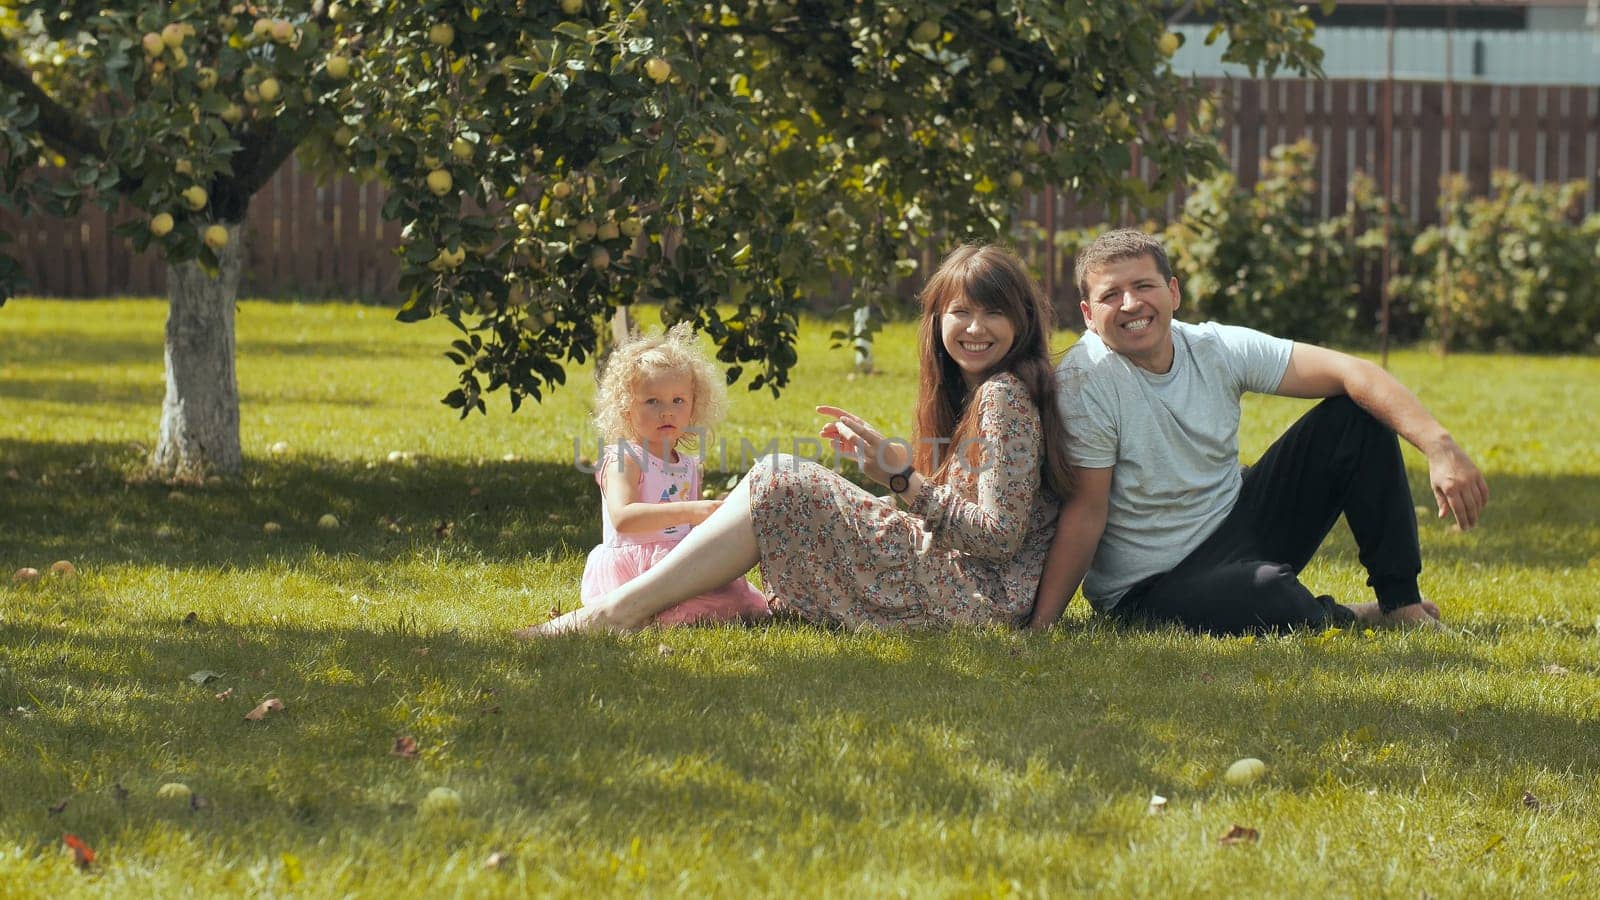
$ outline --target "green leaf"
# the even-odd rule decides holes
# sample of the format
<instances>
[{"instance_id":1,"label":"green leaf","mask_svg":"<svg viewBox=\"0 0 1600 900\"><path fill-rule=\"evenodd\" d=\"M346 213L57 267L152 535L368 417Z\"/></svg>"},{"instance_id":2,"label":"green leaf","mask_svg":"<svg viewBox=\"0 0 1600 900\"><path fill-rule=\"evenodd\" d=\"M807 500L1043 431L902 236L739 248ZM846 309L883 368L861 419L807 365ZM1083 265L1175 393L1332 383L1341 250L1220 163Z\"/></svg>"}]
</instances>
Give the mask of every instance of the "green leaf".
<instances>
[{"instance_id":1,"label":"green leaf","mask_svg":"<svg viewBox=\"0 0 1600 900\"><path fill-rule=\"evenodd\" d=\"M553 30L558 34L578 42L587 44L592 41L592 33L588 27L573 21L564 21L557 24Z\"/></svg>"},{"instance_id":2,"label":"green leaf","mask_svg":"<svg viewBox=\"0 0 1600 900\"><path fill-rule=\"evenodd\" d=\"M609 164L637 150L630 142L624 140L609 145L601 149L597 156L598 161L604 164Z\"/></svg>"}]
</instances>

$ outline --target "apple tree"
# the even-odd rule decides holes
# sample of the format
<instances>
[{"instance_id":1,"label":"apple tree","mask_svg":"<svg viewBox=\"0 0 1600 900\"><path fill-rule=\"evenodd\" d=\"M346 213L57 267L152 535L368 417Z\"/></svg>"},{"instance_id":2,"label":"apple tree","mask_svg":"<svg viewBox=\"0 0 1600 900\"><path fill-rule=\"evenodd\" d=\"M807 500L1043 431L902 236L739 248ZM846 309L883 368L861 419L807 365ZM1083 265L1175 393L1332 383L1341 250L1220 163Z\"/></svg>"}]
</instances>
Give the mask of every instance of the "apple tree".
<instances>
[{"instance_id":1,"label":"apple tree","mask_svg":"<svg viewBox=\"0 0 1600 900\"><path fill-rule=\"evenodd\" d=\"M137 248L156 247L166 262L169 303L165 348L167 389L151 468L166 478L238 473L241 461L233 318L242 256L240 226L251 199L300 144L337 126L337 99L351 72L334 47L326 15L309 2L261 6L210 0L10 0L0 23L0 175L5 181L5 201L26 214L74 215L86 201L134 211L116 230ZM9 257L0 261L0 301L17 290L18 267Z\"/></svg>"},{"instance_id":2,"label":"apple tree","mask_svg":"<svg viewBox=\"0 0 1600 900\"><path fill-rule=\"evenodd\" d=\"M292 152L330 168L375 174L388 190L384 216L403 223L400 319L446 316L461 332L447 352L460 367L459 385L444 400L464 413L485 408L485 394L504 388L513 408L563 383L566 365L594 355L610 314L637 301L661 302L666 318L692 321L712 335L731 380L778 392L793 364L798 311L842 274L853 281L856 303L874 304L917 267L911 253L932 234L947 242L1005 236L1018 193L1050 183L1098 200L1153 199L1221 162L1215 143L1195 127L1206 91L1170 68L1169 15L1196 13L1212 19L1232 61L1315 72L1319 58L1304 11L1290 2L1031 0L876 3L865 0L314 0L9 0L0 17L0 170L9 204L31 213L71 214L86 201L135 210L119 230L137 247L156 247L168 263L167 392L153 467L165 476L238 471L240 459L232 319L241 259L239 225L251 199ZM1149 184L1127 175L1134 144L1161 174ZM0 256L0 299L16 288L16 265Z\"/></svg>"},{"instance_id":3,"label":"apple tree","mask_svg":"<svg viewBox=\"0 0 1600 900\"><path fill-rule=\"evenodd\" d=\"M1175 3L1074 0L911 0L724 0L720 2L449 0L347 0L354 21L386 20L352 38L371 77L359 79L343 112L354 137L346 152L358 166L384 171L390 191L387 212L405 222L402 320L444 315L462 331L448 355L460 365L460 382L445 401L467 413L503 387L513 408L563 382L565 364L595 353L610 313L640 300L660 302L667 320L689 320L712 335L730 379L778 393L795 361L797 313L841 275L851 279L855 303L874 303L916 269L915 251L932 234L944 243L1006 236L1020 191L1055 184L1104 201L1132 197L1148 204L1221 161L1214 141L1181 123L1197 120L1206 91L1168 65L1181 40L1167 28ZM1184 8L1214 20L1231 59L1264 68L1317 71L1320 59L1304 9L1285 2L1196 2ZM1135 143L1161 174L1150 184L1128 176Z\"/></svg>"}]
</instances>

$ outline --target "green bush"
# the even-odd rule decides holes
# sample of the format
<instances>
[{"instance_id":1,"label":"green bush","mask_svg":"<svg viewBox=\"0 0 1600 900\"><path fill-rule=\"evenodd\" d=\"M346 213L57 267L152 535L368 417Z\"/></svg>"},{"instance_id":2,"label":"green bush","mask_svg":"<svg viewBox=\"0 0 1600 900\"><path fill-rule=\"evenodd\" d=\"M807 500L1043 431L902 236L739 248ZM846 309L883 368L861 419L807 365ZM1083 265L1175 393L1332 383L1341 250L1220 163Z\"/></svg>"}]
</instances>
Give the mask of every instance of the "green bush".
<instances>
[{"instance_id":1,"label":"green bush","mask_svg":"<svg viewBox=\"0 0 1600 900\"><path fill-rule=\"evenodd\" d=\"M1359 171L1350 180L1347 205L1340 215L1325 219L1319 215L1315 148L1308 140L1273 148L1254 189L1242 190L1227 171L1195 185L1185 204L1183 217L1160 232L1185 295L1179 316L1189 320L1218 320L1308 342L1342 345L1370 345L1378 332L1384 219L1388 217L1392 269L1389 334L1401 343L1429 338L1459 349L1531 352L1593 352L1600 349L1600 213L1579 222L1575 213L1586 184L1537 186L1509 172L1495 173L1489 197L1470 197L1464 178L1446 179L1440 198L1440 225L1421 230L1381 196L1375 181ZM1060 231L1054 237L1058 249L1071 255L1101 232L1104 227Z\"/></svg>"},{"instance_id":2,"label":"green bush","mask_svg":"<svg viewBox=\"0 0 1600 900\"><path fill-rule=\"evenodd\" d=\"M1304 341L1339 344L1370 343L1377 332L1383 219L1389 215L1393 246L1409 246L1416 230L1380 196L1372 179L1358 172L1351 182L1347 210L1328 220L1320 216L1315 147L1308 141L1275 147L1265 162L1261 181L1251 190L1242 189L1227 171L1195 185L1185 204L1183 218L1159 232L1185 294L1179 317L1194 321L1217 319ZM1391 306L1391 334L1405 341L1420 334L1421 319L1399 297ZM1054 235L1058 249L1072 255L1104 228L1064 230ZM1407 261L1398 258L1395 271L1404 271ZM1148 223L1143 229L1156 234L1157 226Z\"/></svg>"},{"instance_id":3,"label":"green bush","mask_svg":"<svg viewBox=\"0 0 1600 900\"><path fill-rule=\"evenodd\" d=\"M1305 140L1273 148L1253 191L1238 190L1233 175L1224 172L1198 185L1185 202L1184 217L1169 228L1165 236L1173 263L1185 285L1186 318L1244 325L1293 339L1318 342L1346 342L1365 330L1358 318L1358 251L1347 233L1347 218L1323 219L1320 215L1314 145Z\"/></svg>"},{"instance_id":4,"label":"green bush","mask_svg":"<svg viewBox=\"0 0 1600 900\"><path fill-rule=\"evenodd\" d=\"M1425 338L1426 312L1416 306L1409 294L1394 290L1394 284L1399 278L1415 275L1419 264L1409 249L1418 235L1418 225L1407 218L1404 210L1382 196L1378 181L1359 169L1352 176L1348 185L1346 211L1340 221L1354 248L1358 292L1355 300L1358 334L1354 336L1356 343L1369 344L1381 333L1383 266L1384 218L1388 216L1391 281L1389 319L1389 337L1396 342L1414 342Z\"/></svg>"},{"instance_id":5,"label":"green bush","mask_svg":"<svg viewBox=\"0 0 1600 900\"><path fill-rule=\"evenodd\" d=\"M1509 171L1494 174L1490 195L1469 198L1464 178L1447 179L1440 201L1441 225L1427 229L1412 244L1418 271L1414 276L1396 280L1395 291L1428 311L1429 333L1449 346L1462 349L1531 352L1592 352L1600 348L1600 213L1578 222L1574 213L1585 190L1584 182L1541 186L1528 183Z\"/></svg>"}]
</instances>

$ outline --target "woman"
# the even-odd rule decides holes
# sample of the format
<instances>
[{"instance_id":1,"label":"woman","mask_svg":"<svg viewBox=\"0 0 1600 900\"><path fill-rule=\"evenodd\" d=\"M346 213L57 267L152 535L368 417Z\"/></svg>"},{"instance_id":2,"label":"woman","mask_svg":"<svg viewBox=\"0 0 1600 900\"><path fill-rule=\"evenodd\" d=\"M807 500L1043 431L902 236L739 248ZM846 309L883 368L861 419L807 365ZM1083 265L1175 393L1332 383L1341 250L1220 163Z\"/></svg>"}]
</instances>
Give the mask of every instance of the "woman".
<instances>
[{"instance_id":1,"label":"woman","mask_svg":"<svg viewBox=\"0 0 1600 900\"><path fill-rule=\"evenodd\" d=\"M860 460L864 472L905 504L902 511L815 463L781 455L763 458L720 507L651 570L592 604L516 634L520 637L589 629L634 630L647 626L655 614L760 566L772 608L813 622L850 627L872 624L892 627L994 623L1023 624L1030 612L1060 505L1070 486L1048 345L1053 319L1051 308L1016 256L995 246L965 246L949 254L922 291L921 370L915 447L885 437L857 416L833 406L817 407L831 419L820 433Z\"/></svg>"}]
</instances>

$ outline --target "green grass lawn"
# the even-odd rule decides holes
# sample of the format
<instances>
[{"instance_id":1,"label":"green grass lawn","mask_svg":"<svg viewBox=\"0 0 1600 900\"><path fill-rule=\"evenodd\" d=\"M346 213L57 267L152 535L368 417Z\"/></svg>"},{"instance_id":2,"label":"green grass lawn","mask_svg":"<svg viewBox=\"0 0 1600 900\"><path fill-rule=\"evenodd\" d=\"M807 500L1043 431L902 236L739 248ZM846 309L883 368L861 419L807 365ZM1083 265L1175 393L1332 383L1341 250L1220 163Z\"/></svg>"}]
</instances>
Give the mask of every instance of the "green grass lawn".
<instances>
[{"instance_id":1,"label":"green grass lawn","mask_svg":"<svg viewBox=\"0 0 1600 900\"><path fill-rule=\"evenodd\" d=\"M517 644L507 631L574 604L584 555L599 538L598 491L572 464L574 436L593 449L583 418L593 383L584 371L543 405L460 420L437 400L454 385L445 324L395 325L385 311L357 306L240 304L238 350L247 472L243 482L174 492L136 477L159 420L163 303L51 302L21 299L0 310L0 748L0 895L874 895L1126 894L1595 896L1600 878L1600 445L1590 429L1600 402L1600 359L1397 355L1391 363L1485 468L1494 495L1483 528L1464 536L1426 519L1424 588L1457 627L1453 634L1346 633L1229 640L1111 628L1075 604L1065 625L1045 637L986 631L846 634L799 626L703 629ZM911 326L891 326L880 343L880 375L849 380L849 354L827 350L828 323L806 321L794 384L781 401L736 389L728 442L815 433L814 402L838 403L908 434L915 373ZM1306 580L1343 598L1366 599L1363 575L1342 525ZM1255 398L1246 409L1245 456L1254 457L1307 404ZM69 558L81 575L13 587L9 571ZM1270 774L1252 787L1228 787L1220 774L1241 756L1265 759ZM422 799L437 786L460 793L460 812L431 814ZM83 871L62 844L70 832L98 853ZM1417 504L1428 502L1421 458L1407 450ZM205 803L158 797L167 782L186 783ZM1218 843L1233 824L1258 829L1258 842ZM285 706L258 723L242 716L267 697ZM399 737L415 740L414 759L393 753ZM1163 814L1148 812L1152 793L1170 798ZM315 527L331 511L344 527Z\"/></svg>"}]
</instances>

